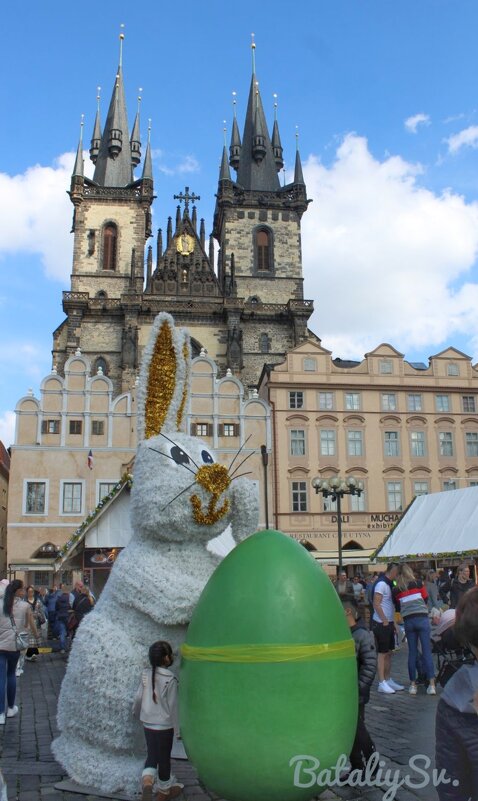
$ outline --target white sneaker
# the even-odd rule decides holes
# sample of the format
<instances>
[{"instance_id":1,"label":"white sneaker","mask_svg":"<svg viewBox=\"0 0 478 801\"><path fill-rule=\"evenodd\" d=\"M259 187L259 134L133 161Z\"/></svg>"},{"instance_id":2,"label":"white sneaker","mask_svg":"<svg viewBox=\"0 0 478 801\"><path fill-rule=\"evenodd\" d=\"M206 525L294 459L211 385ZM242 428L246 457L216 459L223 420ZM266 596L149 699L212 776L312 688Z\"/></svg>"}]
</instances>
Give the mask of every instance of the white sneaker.
<instances>
[{"instance_id":1,"label":"white sneaker","mask_svg":"<svg viewBox=\"0 0 478 801\"><path fill-rule=\"evenodd\" d=\"M433 686L429 685L426 692L427 692L428 695L436 695L436 688Z\"/></svg>"},{"instance_id":2,"label":"white sneaker","mask_svg":"<svg viewBox=\"0 0 478 801\"><path fill-rule=\"evenodd\" d=\"M395 690L386 682L388 681L383 681L378 684L378 692L388 694L394 694Z\"/></svg>"},{"instance_id":3,"label":"white sneaker","mask_svg":"<svg viewBox=\"0 0 478 801\"><path fill-rule=\"evenodd\" d=\"M409 688L409 694L412 695L417 695L418 689L416 685L412 684Z\"/></svg>"},{"instance_id":4,"label":"white sneaker","mask_svg":"<svg viewBox=\"0 0 478 801\"><path fill-rule=\"evenodd\" d=\"M5 725L5 713L1 713L0 716L0 725Z\"/></svg>"},{"instance_id":5,"label":"white sneaker","mask_svg":"<svg viewBox=\"0 0 478 801\"><path fill-rule=\"evenodd\" d=\"M17 715L19 710L18 708L19 707L15 705L11 708L8 708L6 717L9 718L13 717Z\"/></svg>"},{"instance_id":6,"label":"white sneaker","mask_svg":"<svg viewBox=\"0 0 478 801\"><path fill-rule=\"evenodd\" d=\"M19 670L17 667L16 673L16 677L20 677L24 673L23 669L20 668Z\"/></svg>"},{"instance_id":7,"label":"white sneaker","mask_svg":"<svg viewBox=\"0 0 478 801\"><path fill-rule=\"evenodd\" d=\"M396 692L401 691L405 689L404 685L402 685L394 681L394 680L390 678L387 680L387 684Z\"/></svg>"}]
</instances>

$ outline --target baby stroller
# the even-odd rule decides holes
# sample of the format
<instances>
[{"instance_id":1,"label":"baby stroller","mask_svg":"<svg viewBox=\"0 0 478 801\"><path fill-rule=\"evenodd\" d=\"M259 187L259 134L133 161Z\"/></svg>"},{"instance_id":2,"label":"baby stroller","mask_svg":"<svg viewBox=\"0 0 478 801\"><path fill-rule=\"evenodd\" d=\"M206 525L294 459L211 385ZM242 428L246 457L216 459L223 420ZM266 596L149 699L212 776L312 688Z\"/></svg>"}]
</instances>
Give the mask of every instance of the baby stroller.
<instances>
[{"instance_id":1,"label":"baby stroller","mask_svg":"<svg viewBox=\"0 0 478 801\"><path fill-rule=\"evenodd\" d=\"M455 610L448 610L443 616L432 638L432 651L436 654L437 660L437 675L436 680L443 688L456 671L465 664L472 664L474 661L474 657L470 650L460 644L456 638L454 629L455 615Z\"/></svg>"}]
</instances>

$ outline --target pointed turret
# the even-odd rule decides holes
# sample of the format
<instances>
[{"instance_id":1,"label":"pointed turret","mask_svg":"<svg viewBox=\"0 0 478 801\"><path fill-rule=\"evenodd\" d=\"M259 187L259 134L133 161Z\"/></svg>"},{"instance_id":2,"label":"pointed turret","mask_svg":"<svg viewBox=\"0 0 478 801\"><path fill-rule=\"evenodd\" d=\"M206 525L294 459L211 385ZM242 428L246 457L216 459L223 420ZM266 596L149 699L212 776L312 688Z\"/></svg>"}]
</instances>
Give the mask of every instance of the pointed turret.
<instances>
[{"instance_id":1,"label":"pointed turret","mask_svg":"<svg viewBox=\"0 0 478 801\"><path fill-rule=\"evenodd\" d=\"M150 141L151 135L151 120L148 127L148 139L143 168L142 176L142 180L149 180L153 181L152 157L151 156L151 145Z\"/></svg>"},{"instance_id":2,"label":"pointed turret","mask_svg":"<svg viewBox=\"0 0 478 801\"><path fill-rule=\"evenodd\" d=\"M147 288L151 285L152 269L153 260L152 253L152 247L151 244L148 248L147 255L147 271L146 286Z\"/></svg>"},{"instance_id":3,"label":"pointed turret","mask_svg":"<svg viewBox=\"0 0 478 801\"><path fill-rule=\"evenodd\" d=\"M242 142L242 146L237 171L237 182L246 190L276 191L280 189L280 184L277 174L277 167L264 113L259 87L254 72L252 76Z\"/></svg>"},{"instance_id":4,"label":"pointed turret","mask_svg":"<svg viewBox=\"0 0 478 801\"><path fill-rule=\"evenodd\" d=\"M175 230L175 234L177 234L180 228L181 224L181 210L180 205L178 205L176 211Z\"/></svg>"},{"instance_id":5,"label":"pointed turret","mask_svg":"<svg viewBox=\"0 0 478 801\"><path fill-rule=\"evenodd\" d=\"M205 222L203 218L201 218L200 223L200 241L202 249L205 250Z\"/></svg>"},{"instance_id":6,"label":"pointed turret","mask_svg":"<svg viewBox=\"0 0 478 801\"><path fill-rule=\"evenodd\" d=\"M167 234L166 245L168 249L170 245L172 238L172 218L168 216L167 230Z\"/></svg>"},{"instance_id":7,"label":"pointed turret","mask_svg":"<svg viewBox=\"0 0 478 801\"><path fill-rule=\"evenodd\" d=\"M158 229L157 238L157 257L156 262L158 265L160 261L163 253L162 229Z\"/></svg>"},{"instance_id":8,"label":"pointed turret","mask_svg":"<svg viewBox=\"0 0 478 801\"><path fill-rule=\"evenodd\" d=\"M305 184L302 169L301 160L299 150L297 147L295 160L294 179L294 184L300 184L305 186Z\"/></svg>"},{"instance_id":9,"label":"pointed turret","mask_svg":"<svg viewBox=\"0 0 478 801\"><path fill-rule=\"evenodd\" d=\"M221 162L220 171L219 181L231 181L231 177L228 160L226 147L224 144L223 149L222 158Z\"/></svg>"},{"instance_id":10,"label":"pointed turret","mask_svg":"<svg viewBox=\"0 0 478 801\"><path fill-rule=\"evenodd\" d=\"M93 181L103 187L123 187L129 185L133 180L131 147L129 141L129 134L126 105L125 101L123 75L120 52L120 61L105 125L97 158ZM120 37L122 43L123 34Z\"/></svg>"},{"instance_id":11,"label":"pointed turret","mask_svg":"<svg viewBox=\"0 0 478 801\"><path fill-rule=\"evenodd\" d=\"M100 91L101 87L97 87L97 107L94 126L93 132L91 140L89 154L90 152L90 159L95 165L96 163L100 148L102 135L100 117Z\"/></svg>"},{"instance_id":12,"label":"pointed turret","mask_svg":"<svg viewBox=\"0 0 478 801\"><path fill-rule=\"evenodd\" d=\"M283 148L282 148L277 119L275 119L274 123L272 139L272 145L274 157L276 165L277 173L284 167L283 152Z\"/></svg>"},{"instance_id":13,"label":"pointed turret","mask_svg":"<svg viewBox=\"0 0 478 801\"><path fill-rule=\"evenodd\" d=\"M231 141L229 149L230 156L229 161L231 167L237 171L239 165L242 148L236 114L236 101L234 97L234 113L231 137Z\"/></svg>"},{"instance_id":14,"label":"pointed turret","mask_svg":"<svg viewBox=\"0 0 478 801\"><path fill-rule=\"evenodd\" d=\"M130 141L131 153L131 160L133 165L133 169L141 162L141 148L140 125L140 110L141 96L138 96L138 106Z\"/></svg>"},{"instance_id":15,"label":"pointed turret","mask_svg":"<svg viewBox=\"0 0 478 801\"><path fill-rule=\"evenodd\" d=\"M80 136L77 151L74 167L72 175L72 178L77 177L84 178L84 170L83 147L83 129L84 123L82 114L82 118L80 126Z\"/></svg>"},{"instance_id":16,"label":"pointed turret","mask_svg":"<svg viewBox=\"0 0 478 801\"><path fill-rule=\"evenodd\" d=\"M215 254L214 245L214 238L212 234L211 234L209 238L209 261L212 269L214 269Z\"/></svg>"},{"instance_id":17,"label":"pointed turret","mask_svg":"<svg viewBox=\"0 0 478 801\"><path fill-rule=\"evenodd\" d=\"M197 230L197 211L196 206L193 206L192 213L191 222L193 227L196 232Z\"/></svg>"}]
</instances>

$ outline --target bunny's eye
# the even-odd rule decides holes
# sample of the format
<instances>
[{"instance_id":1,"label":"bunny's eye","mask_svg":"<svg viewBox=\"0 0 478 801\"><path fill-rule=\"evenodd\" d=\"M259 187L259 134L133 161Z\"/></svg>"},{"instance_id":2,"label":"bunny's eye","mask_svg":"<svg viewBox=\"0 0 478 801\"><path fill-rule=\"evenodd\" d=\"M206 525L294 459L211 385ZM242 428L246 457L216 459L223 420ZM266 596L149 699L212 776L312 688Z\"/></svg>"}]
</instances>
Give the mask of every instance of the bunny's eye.
<instances>
[{"instance_id":1,"label":"bunny's eye","mask_svg":"<svg viewBox=\"0 0 478 801\"><path fill-rule=\"evenodd\" d=\"M202 458L204 463L209 464L215 463L214 462L214 460L211 454L205 450L204 449L201 453Z\"/></svg>"},{"instance_id":2,"label":"bunny's eye","mask_svg":"<svg viewBox=\"0 0 478 801\"><path fill-rule=\"evenodd\" d=\"M170 451L172 459L178 464L182 464L186 465L189 464L190 460L187 454L178 446L173 446Z\"/></svg>"}]
</instances>

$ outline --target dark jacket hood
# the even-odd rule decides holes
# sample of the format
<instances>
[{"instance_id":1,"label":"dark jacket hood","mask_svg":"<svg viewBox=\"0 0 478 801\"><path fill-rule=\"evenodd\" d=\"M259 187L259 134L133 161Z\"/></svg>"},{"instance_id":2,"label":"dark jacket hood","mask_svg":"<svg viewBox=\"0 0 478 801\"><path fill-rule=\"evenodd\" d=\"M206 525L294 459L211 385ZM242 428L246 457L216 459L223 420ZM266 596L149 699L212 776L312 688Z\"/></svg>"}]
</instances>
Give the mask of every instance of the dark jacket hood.
<instances>
[{"instance_id":1,"label":"dark jacket hood","mask_svg":"<svg viewBox=\"0 0 478 801\"><path fill-rule=\"evenodd\" d=\"M451 707L463 713L477 714L473 704L473 696L478 690L478 663L476 662L472 665L463 665L448 682L441 696L444 701Z\"/></svg>"}]
</instances>

